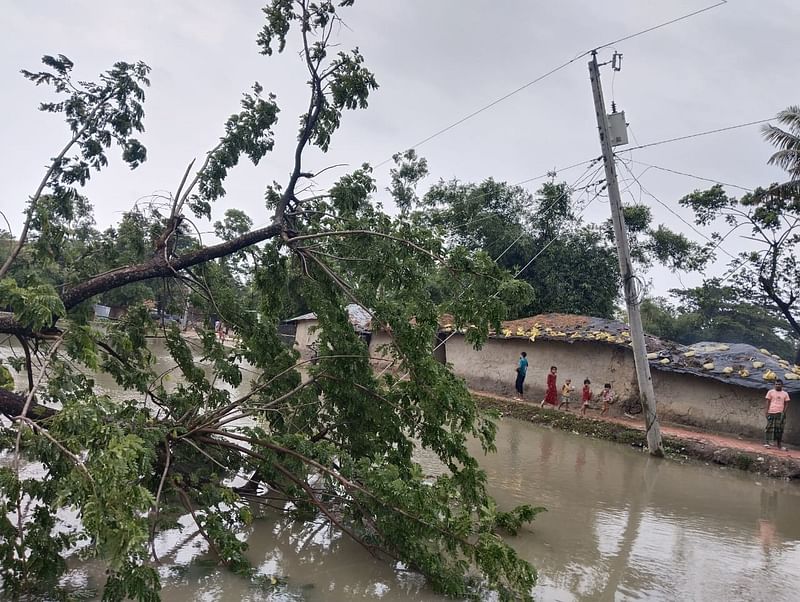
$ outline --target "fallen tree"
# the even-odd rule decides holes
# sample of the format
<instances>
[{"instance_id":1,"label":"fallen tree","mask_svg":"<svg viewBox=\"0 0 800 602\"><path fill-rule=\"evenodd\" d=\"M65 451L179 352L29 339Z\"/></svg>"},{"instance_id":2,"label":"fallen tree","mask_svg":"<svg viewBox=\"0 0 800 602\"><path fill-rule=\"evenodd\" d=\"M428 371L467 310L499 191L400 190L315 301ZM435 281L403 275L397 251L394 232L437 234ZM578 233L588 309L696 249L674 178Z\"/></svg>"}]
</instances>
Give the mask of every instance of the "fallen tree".
<instances>
[{"instance_id":1,"label":"fallen tree","mask_svg":"<svg viewBox=\"0 0 800 602\"><path fill-rule=\"evenodd\" d=\"M0 443L14 460L0 469L0 552L3 593L13 597L60 592L67 559L80 539L109 567L103 600L156 600L160 588L154 539L183 515L190 516L214 556L233 571L253 575L238 534L252 519L254 507L304 521L319 515L379 557L398 560L427 576L435 589L455 597L492 589L503 599L529 598L536 572L499 537L500 530L515 532L539 510L527 505L501 512L486 491L486 477L466 446L475 437L486 451L493 450L494 424L480 412L463 384L431 356L439 314L448 313L474 344L480 344L510 306L525 301L530 289L498 268L485 254L445 248L436 233L410 215L391 217L371 200L377 189L368 164L344 176L325 194L310 194L301 185L318 174L304 167L304 152L313 145L326 152L346 110L363 109L377 84L358 51L332 53L331 37L340 20L334 2L274 0L264 9L266 22L257 39L264 55L283 50L294 31L308 76L310 100L301 118L293 164L287 182L267 189L270 226L233 233L222 242L208 245L186 233L192 218L210 218L228 172L245 156L256 163L272 148L278 105L257 83L225 125L225 133L197 170L191 162L154 222L150 238L136 241L135 261L124 262L122 229L92 234L88 201L79 192L92 172L106 166L108 149L117 146L131 168L146 160L146 149L132 136L143 127L147 65L118 62L95 83L72 80L73 64L65 56L45 57L45 71L22 73L35 83L52 87L61 100L41 105L44 110L65 116L71 135L27 203L23 230L10 243L0 271L0 331L17 339L25 353L10 362L25 375L26 388L0 392L0 412L5 416ZM199 328L199 343L172 326L161 332L181 381L170 387L155 369L146 338L153 326L147 307L132 305L124 318L101 329L90 321L90 304L97 296L156 279L188 290L235 330L237 344L225 348L208 329ZM277 330L282 295L290 286L317 315L321 325L319 355L311 365L282 343ZM369 310L373 323L392 333L391 351L399 377L372 373L368 349L349 323L343 307L352 301ZM258 300L258 317L246 307L233 287L218 286L212 278L243 252L249 259L248 285ZM460 295L437 305L427 284L443 268L464 286ZM436 454L449 471L436 479L426 478L412 456L418 445ZM95 388L94 373L108 372L127 393L125 401L113 400ZM81 523L73 530L54 530L65 507L77 511ZM40 462L42 478L25 477L22 462ZM243 383L243 360L255 371L248 390Z\"/></svg>"}]
</instances>

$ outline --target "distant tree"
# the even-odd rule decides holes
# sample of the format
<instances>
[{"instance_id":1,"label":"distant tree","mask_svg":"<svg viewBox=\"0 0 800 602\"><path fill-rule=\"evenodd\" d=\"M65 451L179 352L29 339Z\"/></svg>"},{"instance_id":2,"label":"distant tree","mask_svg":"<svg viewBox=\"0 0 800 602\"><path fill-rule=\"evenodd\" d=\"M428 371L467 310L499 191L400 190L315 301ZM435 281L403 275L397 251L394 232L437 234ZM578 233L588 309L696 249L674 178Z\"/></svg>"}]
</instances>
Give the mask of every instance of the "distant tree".
<instances>
[{"instance_id":1,"label":"distant tree","mask_svg":"<svg viewBox=\"0 0 800 602\"><path fill-rule=\"evenodd\" d=\"M555 312L613 317L620 287L618 261L613 241L613 232L607 223L601 227L584 224L576 211L573 192L566 183L545 182L534 197L524 188L489 179L479 184L466 184L455 180L436 184L422 197L419 214L434 227L440 228L449 244L484 251L500 265L514 273L524 268L519 277L533 289L533 298L519 310L521 315ZM701 247L662 226L653 229L650 210L642 205L625 208L635 258L644 267L659 261L673 269L697 269L705 261ZM441 295L455 284L446 278L434 285ZM446 294L457 293L458 285Z\"/></svg>"},{"instance_id":2,"label":"distant tree","mask_svg":"<svg viewBox=\"0 0 800 602\"><path fill-rule=\"evenodd\" d=\"M684 235L673 231L663 225L653 226L652 210L645 204L631 204L623 206L623 213L628 233L632 258L643 268L648 268L657 263L666 267L673 271L694 271L704 268L710 257L708 249L689 239ZM613 225L610 218L602 224L608 242L614 242Z\"/></svg>"},{"instance_id":3,"label":"distant tree","mask_svg":"<svg viewBox=\"0 0 800 602\"><path fill-rule=\"evenodd\" d=\"M730 343L745 343L761 348L766 348L785 357L792 357L794 350L793 337L786 327L786 322L774 310L743 299L739 291L733 287L720 285L719 280L708 280L700 287L688 289L674 289L670 291L676 300L673 304L663 298L648 298L643 301L641 308L645 330L650 334L687 345L703 341L716 341Z\"/></svg>"},{"instance_id":4,"label":"distant tree","mask_svg":"<svg viewBox=\"0 0 800 602\"><path fill-rule=\"evenodd\" d=\"M797 107L791 107L778 115L778 121L787 126L787 131L770 125L764 131L766 139L780 148L769 161L785 168L790 176L786 182L773 184L765 188L760 187L738 199L727 194L720 184L703 191L696 191L682 198L679 203L694 210L697 224L706 225L722 222L732 233L743 229L748 232L744 237L753 250L741 252L730 265L732 282L744 299L749 299L782 316L797 341L800 336L800 265L797 260L800 246L800 164L798 160L800 127L800 112ZM800 363L800 348L794 360ZM716 234L717 239L722 240L722 235Z\"/></svg>"}]
</instances>

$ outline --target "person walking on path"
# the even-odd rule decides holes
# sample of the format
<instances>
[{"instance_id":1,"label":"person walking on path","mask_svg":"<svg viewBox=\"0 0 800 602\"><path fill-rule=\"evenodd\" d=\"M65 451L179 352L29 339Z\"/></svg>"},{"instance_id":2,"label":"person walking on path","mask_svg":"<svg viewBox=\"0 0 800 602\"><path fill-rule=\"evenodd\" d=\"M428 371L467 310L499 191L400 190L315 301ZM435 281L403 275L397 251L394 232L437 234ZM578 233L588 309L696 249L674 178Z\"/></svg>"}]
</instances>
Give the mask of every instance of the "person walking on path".
<instances>
[{"instance_id":1,"label":"person walking on path","mask_svg":"<svg viewBox=\"0 0 800 602\"><path fill-rule=\"evenodd\" d=\"M561 392L561 402L558 407L559 410L563 407L566 407L566 411L570 410L571 395L575 390L571 383L571 379L566 379L565 383L562 387Z\"/></svg>"},{"instance_id":2,"label":"person walking on path","mask_svg":"<svg viewBox=\"0 0 800 602\"><path fill-rule=\"evenodd\" d=\"M783 382L780 380L776 380L773 388L767 392L766 397L765 413L767 421L765 432L765 440L764 447L771 447L770 440L774 439L777 449L782 450L786 450L782 446L782 438L788 406L790 399L789 394L783 390Z\"/></svg>"},{"instance_id":3,"label":"person walking on path","mask_svg":"<svg viewBox=\"0 0 800 602\"><path fill-rule=\"evenodd\" d=\"M585 416L586 412L590 405L593 399L593 393L591 389L591 383L588 378L584 380L584 385L582 390L581 403L581 415Z\"/></svg>"},{"instance_id":4,"label":"person walking on path","mask_svg":"<svg viewBox=\"0 0 800 602\"><path fill-rule=\"evenodd\" d=\"M523 351L520 355L520 357L516 371L516 377L515 388L517 395L513 398L520 400L523 398L524 388L524 382L526 375L528 364L527 353Z\"/></svg>"},{"instance_id":5,"label":"person walking on path","mask_svg":"<svg viewBox=\"0 0 800 602\"><path fill-rule=\"evenodd\" d=\"M610 383L606 383L600 395L600 398L603 404L600 416L606 415L610 407L615 401L615 395L613 391Z\"/></svg>"},{"instance_id":6,"label":"person walking on path","mask_svg":"<svg viewBox=\"0 0 800 602\"><path fill-rule=\"evenodd\" d=\"M559 405L558 404L557 377L557 366L551 366L549 374L547 376L547 386L545 398L541 401L540 407L544 407L545 403L555 406Z\"/></svg>"}]
</instances>

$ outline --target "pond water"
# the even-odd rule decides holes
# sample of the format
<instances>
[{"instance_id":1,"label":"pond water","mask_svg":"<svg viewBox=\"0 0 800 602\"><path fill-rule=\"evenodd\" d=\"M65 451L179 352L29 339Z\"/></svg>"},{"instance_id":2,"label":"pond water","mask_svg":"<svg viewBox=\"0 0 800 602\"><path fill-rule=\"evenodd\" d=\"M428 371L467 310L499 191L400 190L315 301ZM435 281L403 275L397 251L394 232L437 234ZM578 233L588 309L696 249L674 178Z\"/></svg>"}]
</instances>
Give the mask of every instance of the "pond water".
<instances>
[{"instance_id":1,"label":"pond water","mask_svg":"<svg viewBox=\"0 0 800 602\"><path fill-rule=\"evenodd\" d=\"M535 591L536 600L761 600L774 602L800 599L800 486L715 467L653 459L637 450L559 431L554 431L506 418L499 425L496 454L479 457L488 474L491 490L502 508L525 502L549 508L518 536L509 540L522 556L538 567L539 581ZM250 557L261 574L277 578L280 585L270 601L441 600L426 585L424 579L373 559L365 550L323 524L295 524L268 517L253 524L247 535ZM264 592L205 561L206 544L188 528L184 533L170 533L160 538L157 549L163 557L164 601L264 600ZM76 584L96 586L102 582L102 569L94 565L76 566L69 579ZM421 452L418 459L430 473L439 470L436 460Z\"/></svg>"}]
</instances>

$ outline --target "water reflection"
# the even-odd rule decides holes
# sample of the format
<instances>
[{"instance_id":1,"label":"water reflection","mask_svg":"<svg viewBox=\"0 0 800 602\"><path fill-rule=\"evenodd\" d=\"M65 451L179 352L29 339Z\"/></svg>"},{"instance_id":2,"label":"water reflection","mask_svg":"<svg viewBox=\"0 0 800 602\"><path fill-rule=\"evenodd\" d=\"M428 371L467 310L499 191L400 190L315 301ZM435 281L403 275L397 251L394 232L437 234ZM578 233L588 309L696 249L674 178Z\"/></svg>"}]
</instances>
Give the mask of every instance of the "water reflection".
<instances>
[{"instance_id":1,"label":"water reflection","mask_svg":"<svg viewBox=\"0 0 800 602\"><path fill-rule=\"evenodd\" d=\"M519 491L503 486L512 480L506 477L493 491L497 498L509 505L527 498L550 508L534 522L532 531L510 542L539 568L538 600L704 599L793 600L800 584L800 524L792 517L792 508L799 508L800 492L796 485L768 480L762 482L743 473L658 460L620 446L541 429L510 420L503 423L498 441L498 454L482 461L491 476L524 472L526 486ZM509 464L504 443L522 435L529 442L530 456L523 466Z\"/></svg>"},{"instance_id":2,"label":"water reflection","mask_svg":"<svg viewBox=\"0 0 800 602\"><path fill-rule=\"evenodd\" d=\"M793 600L800 585L800 526L792 514L800 499L798 487L776 481L759 481L745 474L653 459L635 450L507 420L500 427L497 454L483 458L494 494L503 506L526 502L546 505L550 511L539 516L532 527L510 541L521 554L537 566L541 578L534 594L538 600ZM270 600L341 601L358 599L403 600L437 600L419 576L398 571L370 557L365 551L323 524L285 524L272 518L257 522L249 536L250 556L263 574L286 580L278 593L271 594ZM204 571L192 565L180 581L171 582L165 590L165 600L257 600L261 594L221 570ZM433 459L423 453L421 461L432 475L440 470Z\"/></svg>"}]
</instances>

